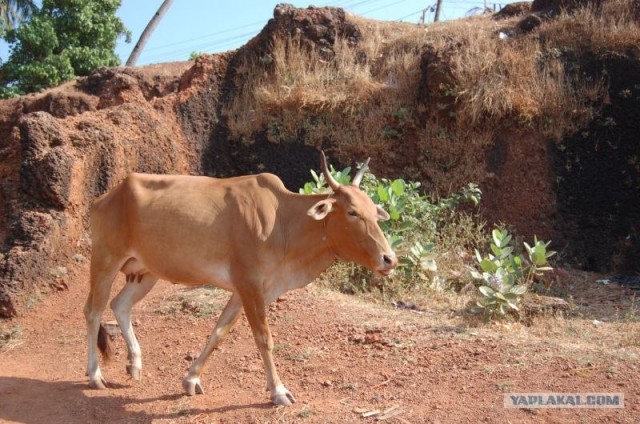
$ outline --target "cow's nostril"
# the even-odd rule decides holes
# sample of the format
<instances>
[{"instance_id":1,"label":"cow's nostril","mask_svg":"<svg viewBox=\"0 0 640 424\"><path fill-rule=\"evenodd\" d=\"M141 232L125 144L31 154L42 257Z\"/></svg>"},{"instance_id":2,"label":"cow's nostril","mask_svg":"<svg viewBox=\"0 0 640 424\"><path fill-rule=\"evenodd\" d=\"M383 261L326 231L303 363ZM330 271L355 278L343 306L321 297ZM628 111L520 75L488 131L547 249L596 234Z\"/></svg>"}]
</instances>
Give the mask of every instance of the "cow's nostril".
<instances>
[{"instance_id":1,"label":"cow's nostril","mask_svg":"<svg viewBox=\"0 0 640 424\"><path fill-rule=\"evenodd\" d=\"M385 265L391 265L394 263L395 255L384 254L383 257L383 261Z\"/></svg>"}]
</instances>

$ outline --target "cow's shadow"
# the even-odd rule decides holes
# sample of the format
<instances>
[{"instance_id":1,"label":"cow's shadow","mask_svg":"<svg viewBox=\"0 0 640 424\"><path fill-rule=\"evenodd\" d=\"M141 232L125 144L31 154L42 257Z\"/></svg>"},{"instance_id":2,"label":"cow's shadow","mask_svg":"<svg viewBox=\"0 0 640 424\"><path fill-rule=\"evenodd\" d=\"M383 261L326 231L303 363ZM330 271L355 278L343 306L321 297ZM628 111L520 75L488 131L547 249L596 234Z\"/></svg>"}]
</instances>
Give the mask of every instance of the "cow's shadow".
<instances>
[{"instance_id":1,"label":"cow's shadow","mask_svg":"<svg viewBox=\"0 0 640 424\"><path fill-rule=\"evenodd\" d=\"M246 409L270 409L274 406L267 402L260 403L228 405L205 409L185 407L175 409L175 412L159 413L149 413L145 411L132 411L128 406L134 404L142 404L163 401L178 400L186 396L180 392L146 399L133 398L117 393L128 386L110 384L109 391L93 392L92 397L85 394L87 387L86 382L58 381L47 381L25 378L0 376L0 422L18 422L28 424L40 424L44 422L53 424L64 423L86 423L119 422L150 423L156 420L177 420L181 418Z\"/></svg>"}]
</instances>

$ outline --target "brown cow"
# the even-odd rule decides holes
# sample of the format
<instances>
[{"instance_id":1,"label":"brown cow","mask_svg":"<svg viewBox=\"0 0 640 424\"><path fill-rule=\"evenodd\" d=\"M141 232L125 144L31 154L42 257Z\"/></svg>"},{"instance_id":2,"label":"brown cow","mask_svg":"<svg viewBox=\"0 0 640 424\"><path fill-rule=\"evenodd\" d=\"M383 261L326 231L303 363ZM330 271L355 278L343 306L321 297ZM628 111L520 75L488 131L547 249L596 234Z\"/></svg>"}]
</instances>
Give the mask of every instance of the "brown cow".
<instances>
[{"instance_id":1,"label":"brown cow","mask_svg":"<svg viewBox=\"0 0 640 424\"><path fill-rule=\"evenodd\" d=\"M397 260L377 222L390 216L358 188L366 167L361 168L350 186L341 185L329 174L325 156L322 152L322 172L334 193L307 196L289 192L278 177L268 174L219 179L205 177L132 174L116 187L96 201L91 210L92 250L89 295L84 309L88 330L88 372L90 387L104 389L106 384L99 367L98 348L108 357L105 333L100 321L108 300L114 278L120 271L127 276L127 283L111 304L128 349L128 373L137 381L141 375L141 351L131 324L131 308L152 289L158 278L188 285L211 284L232 292L232 296L224 309L206 346L190 368L182 384L187 394L203 393L200 376L205 361L226 335L244 310L263 360L272 402L279 405L289 405L296 400L279 379L272 355L273 343L264 308L286 291L307 285L337 259L356 262L386 276L397 266Z\"/></svg>"}]
</instances>

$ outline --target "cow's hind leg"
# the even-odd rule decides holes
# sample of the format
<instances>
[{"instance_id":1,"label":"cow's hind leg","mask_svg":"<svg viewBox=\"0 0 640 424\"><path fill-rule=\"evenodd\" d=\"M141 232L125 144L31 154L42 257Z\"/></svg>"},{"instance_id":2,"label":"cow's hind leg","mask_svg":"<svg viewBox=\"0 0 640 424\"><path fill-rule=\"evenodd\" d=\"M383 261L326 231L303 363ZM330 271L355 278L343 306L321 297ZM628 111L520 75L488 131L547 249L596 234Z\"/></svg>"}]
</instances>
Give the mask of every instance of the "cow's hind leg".
<instances>
[{"instance_id":1,"label":"cow's hind leg","mask_svg":"<svg viewBox=\"0 0 640 424\"><path fill-rule=\"evenodd\" d=\"M131 321L131 311L134 305L144 297L153 287L159 278L151 273L146 273L136 278L127 278L128 281L120 292L112 301L111 306L127 346L128 352L128 362L126 369L129 375L136 380L140 380L141 376L142 361L141 356L141 350L133 329Z\"/></svg>"},{"instance_id":2,"label":"cow's hind leg","mask_svg":"<svg viewBox=\"0 0 640 424\"><path fill-rule=\"evenodd\" d=\"M106 382L99 367L98 344L99 333L103 330L100 324L101 318L109 299L109 296L113 281L118 271L119 267L117 263L101 262L95 258L101 257L95 253L92 257L90 275L90 291L84 308L84 312L87 325L88 355L87 374L89 378L89 387L97 389L105 389ZM108 359L108 351L104 351L106 359ZM101 337L109 337L102 334Z\"/></svg>"},{"instance_id":3,"label":"cow's hind leg","mask_svg":"<svg viewBox=\"0 0 640 424\"><path fill-rule=\"evenodd\" d=\"M273 358L273 342L266 316L266 308L263 293L259 290L252 290L241 293L245 312L253 333L256 344L261 354L263 360L267 381L267 388L271 394L271 399L274 404L288 406L296 401L294 397L284 385L279 378Z\"/></svg>"},{"instance_id":4,"label":"cow's hind leg","mask_svg":"<svg viewBox=\"0 0 640 424\"><path fill-rule=\"evenodd\" d=\"M223 310L209 339L205 347L199 356L192 364L188 372L183 381L183 387L186 393L191 396L204 393L200 380L200 376L203 367L206 361L214 349L218 347L240 316L242 308L242 304L239 295L234 293Z\"/></svg>"}]
</instances>

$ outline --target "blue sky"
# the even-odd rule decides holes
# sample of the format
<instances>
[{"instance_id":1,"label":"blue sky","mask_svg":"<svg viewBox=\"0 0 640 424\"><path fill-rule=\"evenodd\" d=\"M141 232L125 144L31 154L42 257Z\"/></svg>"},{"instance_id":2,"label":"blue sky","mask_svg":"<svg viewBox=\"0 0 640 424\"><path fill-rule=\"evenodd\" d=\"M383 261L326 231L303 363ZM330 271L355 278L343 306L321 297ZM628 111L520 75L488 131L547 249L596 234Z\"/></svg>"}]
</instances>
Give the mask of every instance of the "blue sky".
<instances>
[{"instance_id":1,"label":"blue sky","mask_svg":"<svg viewBox=\"0 0 640 424\"><path fill-rule=\"evenodd\" d=\"M168 12L153 33L151 38L139 58L137 65L188 60L190 53L195 52L217 53L238 48L258 33L272 16L275 6L283 1L259 0L232 1L208 0L175 0ZM312 4L316 6L334 6L341 7L356 15L373 19L417 23L421 16L422 10L436 4L436 0L336 0L298 1L287 1L297 7L306 7ZM132 42L127 44L123 39L119 41L116 51L124 64L143 30L162 2L162 0L123 0L118 15L132 34ZM485 0L443 0L442 20L459 18L468 10L485 5ZM9 56L6 43L0 43L0 56L4 61ZM426 21L433 21L433 12L427 12ZM487 1L488 7L494 4Z\"/></svg>"},{"instance_id":2,"label":"blue sky","mask_svg":"<svg viewBox=\"0 0 640 424\"><path fill-rule=\"evenodd\" d=\"M241 46L258 33L272 16L275 6L284 1L256 0L235 1L205 0L175 0L165 17L155 30L151 39L139 59L138 66L150 63L187 60L191 52L201 52L214 53L234 49ZM312 4L316 6L334 6L341 7L356 15L374 19L417 23L421 16L423 9L435 4L436 0L316 0L296 1L288 0L293 6L305 8ZM157 10L163 0L124 0L118 14L132 33L132 44L119 43L117 52L124 63L139 36L150 19ZM466 11L484 4L483 0L444 0L441 19L453 19L463 16ZM427 21L433 21L433 13L427 13Z\"/></svg>"}]
</instances>

